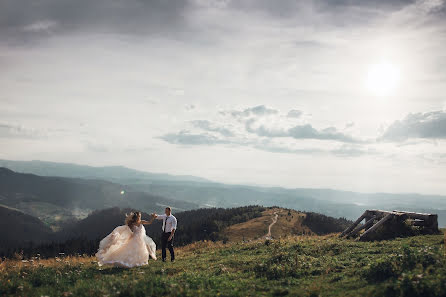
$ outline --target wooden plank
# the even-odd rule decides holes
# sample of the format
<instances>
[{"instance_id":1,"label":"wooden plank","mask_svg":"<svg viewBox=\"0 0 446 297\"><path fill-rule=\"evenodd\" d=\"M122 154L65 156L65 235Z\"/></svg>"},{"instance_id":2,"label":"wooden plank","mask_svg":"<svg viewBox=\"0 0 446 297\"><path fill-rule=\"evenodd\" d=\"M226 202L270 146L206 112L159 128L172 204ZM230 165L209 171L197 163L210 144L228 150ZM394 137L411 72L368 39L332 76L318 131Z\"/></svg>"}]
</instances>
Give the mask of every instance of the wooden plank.
<instances>
[{"instance_id":1,"label":"wooden plank","mask_svg":"<svg viewBox=\"0 0 446 297\"><path fill-rule=\"evenodd\" d=\"M385 216L379 221L365 232L360 236L359 240L365 239L366 238L368 234L370 234L375 231L378 227L382 225L388 220L395 215L391 213L389 213Z\"/></svg>"},{"instance_id":2,"label":"wooden plank","mask_svg":"<svg viewBox=\"0 0 446 297\"><path fill-rule=\"evenodd\" d=\"M386 215L390 213L394 213L393 212L378 210L366 210L368 211L370 215L374 215L378 218L382 218Z\"/></svg>"},{"instance_id":3,"label":"wooden plank","mask_svg":"<svg viewBox=\"0 0 446 297\"><path fill-rule=\"evenodd\" d=\"M428 226L426 221L425 220L415 219L414 219L412 223L415 226Z\"/></svg>"},{"instance_id":4,"label":"wooden plank","mask_svg":"<svg viewBox=\"0 0 446 297\"><path fill-rule=\"evenodd\" d=\"M368 211L365 211L353 224L343 231L340 235L340 237L342 237L347 234L354 228L368 215Z\"/></svg>"},{"instance_id":5,"label":"wooden plank","mask_svg":"<svg viewBox=\"0 0 446 297\"><path fill-rule=\"evenodd\" d=\"M373 223L376 218L376 216L373 216L372 218L365 222L365 224L361 225L359 225L352 231L347 235L349 236L353 236L363 229L367 228L372 225L373 225Z\"/></svg>"},{"instance_id":6,"label":"wooden plank","mask_svg":"<svg viewBox=\"0 0 446 297\"><path fill-rule=\"evenodd\" d=\"M428 220L433 218L438 215L432 214L422 213L410 212L394 210L393 212L398 213L404 214L408 215L409 218L416 219Z\"/></svg>"},{"instance_id":7,"label":"wooden plank","mask_svg":"<svg viewBox=\"0 0 446 297\"><path fill-rule=\"evenodd\" d=\"M370 215L365 218L365 223L366 225L368 221L372 219L375 220L379 218L375 215ZM365 229L366 230L368 230L371 226L372 225L368 225Z\"/></svg>"}]
</instances>

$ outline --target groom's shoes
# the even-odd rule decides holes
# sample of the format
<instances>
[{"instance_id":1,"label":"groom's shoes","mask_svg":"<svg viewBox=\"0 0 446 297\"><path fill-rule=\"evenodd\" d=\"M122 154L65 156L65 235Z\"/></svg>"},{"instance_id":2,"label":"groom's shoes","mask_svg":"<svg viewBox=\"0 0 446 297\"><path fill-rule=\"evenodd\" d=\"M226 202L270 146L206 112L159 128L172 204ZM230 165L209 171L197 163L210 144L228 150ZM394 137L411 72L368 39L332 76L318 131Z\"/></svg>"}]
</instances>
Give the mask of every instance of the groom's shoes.
<instances>
[{"instance_id":1,"label":"groom's shoes","mask_svg":"<svg viewBox=\"0 0 446 297\"><path fill-rule=\"evenodd\" d=\"M174 261L175 263L175 259L169 261L173 263ZM166 259L163 259L163 262L166 262Z\"/></svg>"},{"instance_id":2,"label":"groom's shoes","mask_svg":"<svg viewBox=\"0 0 446 297\"><path fill-rule=\"evenodd\" d=\"M175 263L175 259L171 259L172 264L174 261ZM162 262L166 262L166 259L162 259Z\"/></svg>"}]
</instances>

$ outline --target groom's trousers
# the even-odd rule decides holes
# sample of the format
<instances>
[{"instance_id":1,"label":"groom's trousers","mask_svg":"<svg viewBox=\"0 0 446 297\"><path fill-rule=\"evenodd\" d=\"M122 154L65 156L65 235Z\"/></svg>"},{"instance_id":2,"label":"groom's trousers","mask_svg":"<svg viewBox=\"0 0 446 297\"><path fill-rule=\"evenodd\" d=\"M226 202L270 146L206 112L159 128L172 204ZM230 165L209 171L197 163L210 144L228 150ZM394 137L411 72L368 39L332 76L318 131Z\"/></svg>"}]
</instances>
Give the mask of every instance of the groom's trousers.
<instances>
[{"instance_id":1,"label":"groom's trousers","mask_svg":"<svg viewBox=\"0 0 446 297\"><path fill-rule=\"evenodd\" d=\"M166 247L168 248L170 253L171 259L171 261L174 261L175 258L173 246L173 238L169 242L168 240L171 234L171 232L164 232L162 233L161 242L162 256L162 260L165 261L166 259Z\"/></svg>"}]
</instances>

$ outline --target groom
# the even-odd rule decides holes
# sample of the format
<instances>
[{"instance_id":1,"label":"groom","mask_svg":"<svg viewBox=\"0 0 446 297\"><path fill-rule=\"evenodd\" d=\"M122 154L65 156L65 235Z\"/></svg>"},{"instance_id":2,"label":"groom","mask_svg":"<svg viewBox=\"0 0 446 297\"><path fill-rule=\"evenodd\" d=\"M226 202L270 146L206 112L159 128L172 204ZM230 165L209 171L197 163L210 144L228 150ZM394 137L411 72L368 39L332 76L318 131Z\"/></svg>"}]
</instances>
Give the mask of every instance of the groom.
<instances>
[{"instance_id":1,"label":"groom","mask_svg":"<svg viewBox=\"0 0 446 297\"><path fill-rule=\"evenodd\" d=\"M162 231L161 241L162 253L162 261L165 262L166 260L166 246L169 250L172 262L174 262L175 258L173 246L173 239L177 225L177 220L171 213L171 208L166 206L165 210L165 214L161 215L153 214L154 218L159 220L163 220Z\"/></svg>"}]
</instances>

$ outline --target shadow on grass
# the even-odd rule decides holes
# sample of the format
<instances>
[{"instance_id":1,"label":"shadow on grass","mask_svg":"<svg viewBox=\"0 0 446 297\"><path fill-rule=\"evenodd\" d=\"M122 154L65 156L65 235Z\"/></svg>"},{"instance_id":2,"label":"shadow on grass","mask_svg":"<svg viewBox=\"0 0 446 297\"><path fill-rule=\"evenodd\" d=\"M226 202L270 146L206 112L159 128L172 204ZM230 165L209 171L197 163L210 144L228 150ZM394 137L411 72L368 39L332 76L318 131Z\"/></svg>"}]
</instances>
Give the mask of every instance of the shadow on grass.
<instances>
[{"instance_id":1,"label":"shadow on grass","mask_svg":"<svg viewBox=\"0 0 446 297\"><path fill-rule=\"evenodd\" d=\"M99 270L99 273L105 275L110 275L119 274L130 269L126 268L120 267L108 267Z\"/></svg>"}]
</instances>

